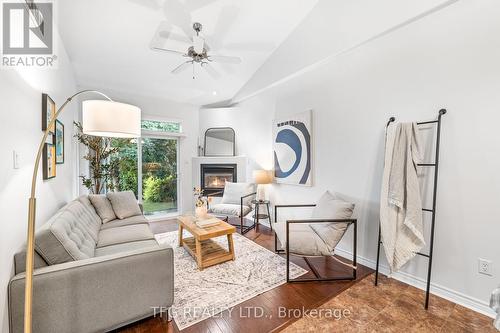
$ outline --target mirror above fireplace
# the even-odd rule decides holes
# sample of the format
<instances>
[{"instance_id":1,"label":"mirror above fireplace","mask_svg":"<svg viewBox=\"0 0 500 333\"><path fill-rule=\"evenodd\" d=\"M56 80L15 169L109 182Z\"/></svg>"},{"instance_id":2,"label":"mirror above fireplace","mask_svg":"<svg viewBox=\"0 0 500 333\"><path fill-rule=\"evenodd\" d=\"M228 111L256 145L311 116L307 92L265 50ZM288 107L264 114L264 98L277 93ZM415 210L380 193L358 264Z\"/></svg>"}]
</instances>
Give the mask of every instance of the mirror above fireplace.
<instances>
[{"instance_id":1,"label":"mirror above fireplace","mask_svg":"<svg viewBox=\"0 0 500 333\"><path fill-rule=\"evenodd\" d=\"M205 133L204 152L204 156L235 156L235 132L233 128L227 127L221 127L217 128L211 128L207 129Z\"/></svg>"}]
</instances>

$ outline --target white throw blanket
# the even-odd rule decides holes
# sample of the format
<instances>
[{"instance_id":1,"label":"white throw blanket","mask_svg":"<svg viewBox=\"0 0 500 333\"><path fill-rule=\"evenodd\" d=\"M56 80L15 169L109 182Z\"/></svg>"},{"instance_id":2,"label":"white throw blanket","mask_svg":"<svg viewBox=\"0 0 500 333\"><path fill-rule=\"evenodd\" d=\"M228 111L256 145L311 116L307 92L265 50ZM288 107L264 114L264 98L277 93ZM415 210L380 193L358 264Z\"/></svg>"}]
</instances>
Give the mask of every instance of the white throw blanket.
<instances>
[{"instance_id":1,"label":"white throw blanket","mask_svg":"<svg viewBox=\"0 0 500 333\"><path fill-rule=\"evenodd\" d=\"M380 218L382 240L386 256L392 273L398 270L426 245L423 234L422 213L422 206L417 174L416 164L421 163L421 146L417 123L405 123L387 127L385 158L381 195Z\"/></svg>"},{"instance_id":2,"label":"white throw blanket","mask_svg":"<svg viewBox=\"0 0 500 333\"><path fill-rule=\"evenodd\" d=\"M491 295L490 304L490 308L491 308L495 311L497 315L496 318L493 323L495 328L500 331L500 286L494 290Z\"/></svg>"}]
</instances>

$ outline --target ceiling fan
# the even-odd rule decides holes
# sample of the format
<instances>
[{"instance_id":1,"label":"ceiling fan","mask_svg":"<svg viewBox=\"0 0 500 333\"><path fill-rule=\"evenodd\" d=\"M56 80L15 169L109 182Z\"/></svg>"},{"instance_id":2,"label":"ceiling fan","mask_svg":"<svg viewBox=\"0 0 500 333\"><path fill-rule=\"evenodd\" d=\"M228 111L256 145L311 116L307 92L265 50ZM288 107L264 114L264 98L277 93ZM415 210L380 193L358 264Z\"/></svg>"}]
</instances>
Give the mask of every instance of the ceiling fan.
<instances>
[{"instance_id":1,"label":"ceiling fan","mask_svg":"<svg viewBox=\"0 0 500 333\"><path fill-rule=\"evenodd\" d=\"M182 52L175 50L168 49L155 46L151 46L153 50L171 53L180 55L189 59L172 70L171 73L176 74L182 72L191 66L193 70L193 79L195 79L194 71L195 69L195 64L200 64L200 66L206 70L208 74L214 78L220 77L220 75L211 64L213 62L232 64L237 64L241 63L241 58L235 56L213 55L209 54L210 47L200 35L202 28L202 24L195 22L192 27L196 33L190 41L192 45L188 47L187 52Z\"/></svg>"}]
</instances>

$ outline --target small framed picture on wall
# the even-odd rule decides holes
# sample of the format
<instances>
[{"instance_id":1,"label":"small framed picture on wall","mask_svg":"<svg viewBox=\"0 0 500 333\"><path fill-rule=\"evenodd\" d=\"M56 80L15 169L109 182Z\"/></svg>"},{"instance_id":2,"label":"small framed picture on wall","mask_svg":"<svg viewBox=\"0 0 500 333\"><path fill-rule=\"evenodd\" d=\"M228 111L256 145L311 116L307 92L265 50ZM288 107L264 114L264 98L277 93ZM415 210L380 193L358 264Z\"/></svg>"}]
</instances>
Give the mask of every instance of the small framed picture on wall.
<instances>
[{"instance_id":1,"label":"small framed picture on wall","mask_svg":"<svg viewBox=\"0 0 500 333\"><path fill-rule=\"evenodd\" d=\"M64 144L64 124L58 120L56 120L55 129L55 144L56 160L56 164L63 164L64 162L64 151L65 153Z\"/></svg>"},{"instance_id":2,"label":"small framed picture on wall","mask_svg":"<svg viewBox=\"0 0 500 333\"><path fill-rule=\"evenodd\" d=\"M55 116L56 111L56 107L55 103L50 97L48 94L43 93L42 96L42 131L48 130L47 129L51 119ZM50 134L54 135L55 133L55 125L51 126L49 130Z\"/></svg>"},{"instance_id":3,"label":"small framed picture on wall","mask_svg":"<svg viewBox=\"0 0 500 333\"><path fill-rule=\"evenodd\" d=\"M45 180L57 177L56 176L56 148L54 144L46 143L45 144L43 150L43 162L42 160L43 178Z\"/></svg>"}]
</instances>

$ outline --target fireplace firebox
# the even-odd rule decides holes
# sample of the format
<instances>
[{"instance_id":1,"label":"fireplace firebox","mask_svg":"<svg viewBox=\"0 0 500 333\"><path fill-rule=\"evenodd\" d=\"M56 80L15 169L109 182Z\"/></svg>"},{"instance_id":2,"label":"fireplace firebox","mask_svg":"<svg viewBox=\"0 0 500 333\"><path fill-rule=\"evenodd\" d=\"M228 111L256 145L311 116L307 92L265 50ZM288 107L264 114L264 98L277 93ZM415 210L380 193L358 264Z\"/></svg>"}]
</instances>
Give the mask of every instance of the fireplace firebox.
<instances>
[{"instance_id":1,"label":"fireplace firebox","mask_svg":"<svg viewBox=\"0 0 500 333\"><path fill-rule=\"evenodd\" d=\"M201 188L204 192L205 195L223 196L222 195L226 181L233 182L237 182L237 164L201 164L200 169L201 167L201 183Z\"/></svg>"}]
</instances>

